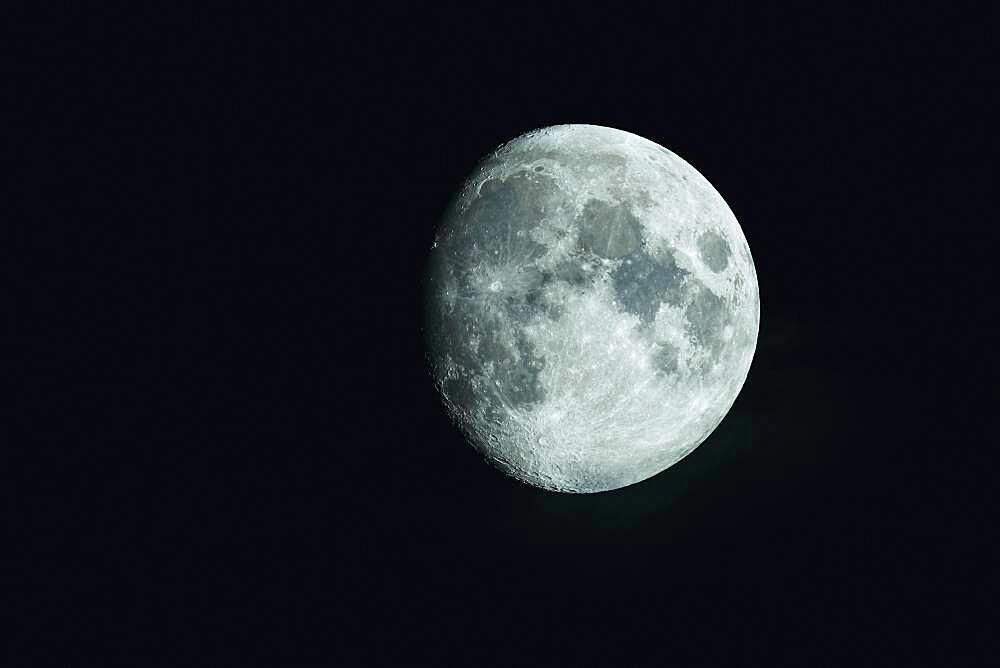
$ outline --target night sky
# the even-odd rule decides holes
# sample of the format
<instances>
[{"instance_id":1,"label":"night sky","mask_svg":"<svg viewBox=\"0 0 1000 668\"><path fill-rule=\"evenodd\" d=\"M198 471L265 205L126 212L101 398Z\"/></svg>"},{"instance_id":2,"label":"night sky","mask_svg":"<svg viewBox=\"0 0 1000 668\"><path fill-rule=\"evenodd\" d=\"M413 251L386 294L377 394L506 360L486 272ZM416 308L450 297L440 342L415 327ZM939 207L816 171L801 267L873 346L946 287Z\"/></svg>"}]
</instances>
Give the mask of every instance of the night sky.
<instances>
[{"instance_id":1,"label":"night sky","mask_svg":"<svg viewBox=\"0 0 1000 668\"><path fill-rule=\"evenodd\" d=\"M688 665L695 660L753 666L780 655L801 665L956 665L985 655L989 488L973 481L989 439L968 437L978 414L972 403L988 384L983 350L993 346L987 318L996 298L988 280L963 273L986 269L995 212L980 206L993 183L986 18L899 14L758 12L718 5L693 16L608 6L599 11L493 8L319 13L81 10L16 21L6 60L12 65L13 171L5 221L6 382L15 397L4 428L6 544L16 593L3 604L18 629L6 665L28 665L58 655L126 660L133 665L485 665L577 660L615 665ZM694 165L719 190L741 223L756 265L762 308L757 352L746 383L730 413L704 444L675 466L637 485L597 495L558 495L511 481L481 461L446 418L424 365L420 330L420 277L436 224L451 195L482 155L530 129L561 123L589 123L627 130L664 145Z\"/></svg>"}]
</instances>

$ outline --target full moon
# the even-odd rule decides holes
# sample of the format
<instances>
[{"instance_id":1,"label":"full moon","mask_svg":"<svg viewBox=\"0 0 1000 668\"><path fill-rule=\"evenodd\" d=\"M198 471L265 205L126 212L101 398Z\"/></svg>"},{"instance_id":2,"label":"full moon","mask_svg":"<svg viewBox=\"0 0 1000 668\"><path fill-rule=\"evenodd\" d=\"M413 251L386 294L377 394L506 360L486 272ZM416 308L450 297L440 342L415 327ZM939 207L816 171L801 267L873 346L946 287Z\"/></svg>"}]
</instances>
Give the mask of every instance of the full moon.
<instances>
[{"instance_id":1,"label":"full moon","mask_svg":"<svg viewBox=\"0 0 1000 668\"><path fill-rule=\"evenodd\" d=\"M431 374L449 415L475 449L503 472L530 485L561 492L588 493L617 489L646 479L673 465L701 444L723 420L744 384L756 346L760 313L756 272L744 233L722 196L697 170L671 151L632 133L594 125L561 125L533 131L508 142L483 159L450 204L436 232L425 277L424 332Z\"/></svg>"}]
</instances>

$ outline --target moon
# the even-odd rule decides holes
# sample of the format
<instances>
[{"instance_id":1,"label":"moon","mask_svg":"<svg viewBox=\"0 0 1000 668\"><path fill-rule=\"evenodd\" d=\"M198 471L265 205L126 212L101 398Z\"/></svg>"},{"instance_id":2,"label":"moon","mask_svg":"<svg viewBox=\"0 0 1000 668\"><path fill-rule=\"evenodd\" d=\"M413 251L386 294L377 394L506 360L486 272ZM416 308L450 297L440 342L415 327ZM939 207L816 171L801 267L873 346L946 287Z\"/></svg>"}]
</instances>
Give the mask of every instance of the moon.
<instances>
[{"instance_id":1,"label":"moon","mask_svg":"<svg viewBox=\"0 0 1000 668\"><path fill-rule=\"evenodd\" d=\"M673 465L702 443L724 418L744 385L756 346L760 314L756 271L744 233L722 195L690 164L660 145L625 131L595 125L560 125L529 132L503 145L482 160L449 205L439 225L429 255L424 286L424 332L430 373L451 419L486 460L510 476L540 488L567 493L590 493L616 489L647 479Z\"/></svg>"}]
</instances>

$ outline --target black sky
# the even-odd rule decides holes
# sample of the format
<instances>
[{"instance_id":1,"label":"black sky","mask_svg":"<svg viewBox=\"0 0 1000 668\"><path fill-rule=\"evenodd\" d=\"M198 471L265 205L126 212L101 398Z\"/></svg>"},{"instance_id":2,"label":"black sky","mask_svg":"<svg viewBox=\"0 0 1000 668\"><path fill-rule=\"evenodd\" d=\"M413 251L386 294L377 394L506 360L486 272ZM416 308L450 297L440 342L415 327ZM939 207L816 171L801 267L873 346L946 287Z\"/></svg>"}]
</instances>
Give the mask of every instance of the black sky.
<instances>
[{"instance_id":1,"label":"black sky","mask_svg":"<svg viewBox=\"0 0 1000 668\"><path fill-rule=\"evenodd\" d=\"M988 268L993 117L986 17L878 12L769 12L716 5L690 17L671 7L515 12L511 7L316 12L173 10L57 12L16 22L9 46L12 179L5 222L8 332L4 367L14 398L7 427L7 530L17 591L5 608L28 630L9 646L10 665L29 665L24 657L112 657L147 666L186 660L294 665L366 665L480 665L511 656L572 656L613 666L734 660L749 666L778 654L804 665L950 665L985 656L983 559L991 503L972 475L989 440L969 437L984 350L992 343L990 281L964 272ZM545 493L506 479L481 462L445 418L424 368L419 331L419 277L436 220L462 178L492 147L531 129L562 122L618 127L659 142L689 161L718 188L740 221L757 265L762 306L759 347L747 383L727 419L699 450L659 476L616 492L575 497Z\"/></svg>"}]
</instances>

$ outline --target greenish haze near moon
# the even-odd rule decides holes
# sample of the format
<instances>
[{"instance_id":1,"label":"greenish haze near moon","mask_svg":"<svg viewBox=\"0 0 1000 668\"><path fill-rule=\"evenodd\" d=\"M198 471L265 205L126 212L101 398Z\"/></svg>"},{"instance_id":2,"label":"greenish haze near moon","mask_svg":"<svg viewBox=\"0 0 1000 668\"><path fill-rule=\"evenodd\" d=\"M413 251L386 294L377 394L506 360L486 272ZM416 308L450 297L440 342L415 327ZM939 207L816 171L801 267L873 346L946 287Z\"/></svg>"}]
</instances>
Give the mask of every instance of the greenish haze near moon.
<instances>
[{"instance_id":1,"label":"greenish haze near moon","mask_svg":"<svg viewBox=\"0 0 1000 668\"><path fill-rule=\"evenodd\" d=\"M449 414L473 446L491 463L518 480L549 490L582 493L612 490L644 480L673 465L705 440L726 415L744 384L755 349L759 323L759 294L753 261L741 227L722 197L700 173L674 153L642 137L611 128L588 125L561 125L530 132L498 148L481 162L453 200L441 222L431 250L425 285L425 335L432 376Z\"/></svg>"}]
</instances>

